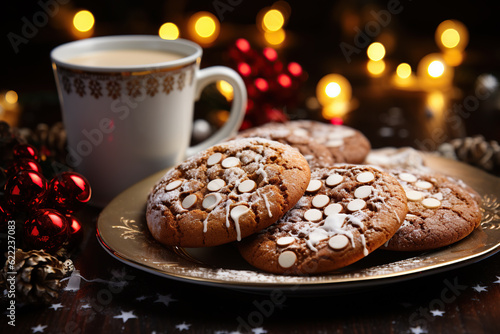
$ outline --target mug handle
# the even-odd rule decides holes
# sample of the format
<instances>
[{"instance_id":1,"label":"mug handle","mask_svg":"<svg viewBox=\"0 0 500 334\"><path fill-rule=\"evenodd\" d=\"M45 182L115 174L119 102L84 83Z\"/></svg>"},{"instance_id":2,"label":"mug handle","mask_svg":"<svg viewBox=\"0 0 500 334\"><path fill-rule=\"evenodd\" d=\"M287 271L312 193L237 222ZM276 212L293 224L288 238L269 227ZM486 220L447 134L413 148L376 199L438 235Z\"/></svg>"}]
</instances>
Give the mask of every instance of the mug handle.
<instances>
[{"instance_id":1,"label":"mug handle","mask_svg":"<svg viewBox=\"0 0 500 334\"><path fill-rule=\"evenodd\" d=\"M195 99L197 100L200 98L202 90L209 84L221 80L227 81L233 88L234 94L229 118L221 128L214 134L202 142L188 148L185 155L188 157L200 151L212 146L225 139L235 134L238 130L243 120L245 114L247 102L247 94L245 85L242 79L237 72L227 67L221 66L213 66L198 71L196 76Z\"/></svg>"}]
</instances>

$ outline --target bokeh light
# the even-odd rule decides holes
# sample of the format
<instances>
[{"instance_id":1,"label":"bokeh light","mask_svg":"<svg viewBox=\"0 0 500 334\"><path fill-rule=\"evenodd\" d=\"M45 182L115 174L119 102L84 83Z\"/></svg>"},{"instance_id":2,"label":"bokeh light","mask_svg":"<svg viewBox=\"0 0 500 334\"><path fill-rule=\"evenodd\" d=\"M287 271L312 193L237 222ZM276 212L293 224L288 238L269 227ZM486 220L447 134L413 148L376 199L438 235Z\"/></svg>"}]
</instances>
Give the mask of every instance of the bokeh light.
<instances>
[{"instance_id":1,"label":"bokeh light","mask_svg":"<svg viewBox=\"0 0 500 334\"><path fill-rule=\"evenodd\" d=\"M202 44L210 44L214 42L217 38L219 34L220 30L220 24L218 20L212 13L208 12L198 12L192 15L188 23L189 30L194 40Z\"/></svg>"},{"instance_id":2,"label":"bokeh light","mask_svg":"<svg viewBox=\"0 0 500 334\"><path fill-rule=\"evenodd\" d=\"M271 32L272 31L267 31L264 33L264 37L267 43L273 46L278 46L282 44L285 40L286 38L286 34L284 30L283 29L279 29L279 30Z\"/></svg>"},{"instance_id":3,"label":"bokeh light","mask_svg":"<svg viewBox=\"0 0 500 334\"><path fill-rule=\"evenodd\" d=\"M384 60L380 60L376 61L370 59L367 63L367 70L370 75L376 77L381 76L384 72L386 67L385 62Z\"/></svg>"},{"instance_id":4,"label":"bokeh light","mask_svg":"<svg viewBox=\"0 0 500 334\"><path fill-rule=\"evenodd\" d=\"M427 90L431 89L444 88L450 87L453 79L453 68L447 65L444 60L442 55L438 53L433 53L427 55L421 59L418 65L417 72L417 76L420 84L422 88Z\"/></svg>"},{"instance_id":5,"label":"bokeh light","mask_svg":"<svg viewBox=\"0 0 500 334\"><path fill-rule=\"evenodd\" d=\"M316 87L316 96L320 104L324 107L328 106L336 102L348 102L351 100L352 90L351 86L348 80L343 76L339 74L328 74L321 79L318 83Z\"/></svg>"},{"instance_id":6,"label":"bokeh light","mask_svg":"<svg viewBox=\"0 0 500 334\"><path fill-rule=\"evenodd\" d=\"M417 81L415 76L413 73L411 66L407 63L400 63L397 67L395 72L391 79L392 84L397 87L404 88L415 88Z\"/></svg>"},{"instance_id":7,"label":"bokeh light","mask_svg":"<svg viewBox=\"0 0 500 334\"><path fill-rule=\"evenodd\" d=\"M463 62L464 56L463 52L460 51L455 49L448 49L450 50L445 50L443 53L443 59L448 66L450 66L455 67L459 65Z\"/></svg>"},{"instance_id":8,"label":"bokeh light","mask_svg":"<svg viewBox=\"0 0 500 334\"><path fill-rule=\"evenodd\" d=\"M444 31L441 35L441 41L443 45L447 48L453 48L457 46L459 44L460 40L460 35L457 30L453 29L454 28L449 28Z\"/></svg>"},{"instance_id":9,"label":"bokeh light","mask_svg":"<svg viewBox=\"0 0 500 334\"><path fill-rule=\"evenodd\" d=\"M467 29L465 25L459 21L455 20L446 20L441 22L436 29L435 35L435 39L436 43L442 51L446 51L451 49L456 50L463 51L466 47L468 43L469 38L469 34Z\"/></svg>"},{"instance_id":10,"label":"bokeh light","mask_svg":"<svg viewBox=\"0 0 500 334\"><path fill-rule=\"evenodd\" d=\"M410 65L406 63L402 63L400 64L399 64L396 70L396 73L399 78L404 79L409 78L412 73L412 70Z\"/></svg>"},{"instance_id":11,"label":"bokeh light","mask_svg":"<svg viewBox=\"0 0 500 334\"><path fill-rule=\"evenodd\" d=\"M339 84L336 82L329 82L325 88L325 93L328 97L333 98L337 97L341 92L341 88Z\"/></svg>"},{"instance_id":12,"label":"bokeh light","mask_svg":"<svg viewBox=\"0 0 500 334\"><path fill-rule=\"evenodd\" d=\"M93 14L90 11L86 10L80 10L74 15L73 20L73 25L76 30L80 32L87 32L91 30L93 28L95 21Z\"/></svg>"},{"instance_id":13,"label":"bokeh light","mask_svg":"<svg viewBox=\"0 0 500 334\"><path fill-rule=\"evenodd\" d=\"M211 36L215 33L216 27L215 21L210 17L208 16L202 16L196 21L195 26L195 30L197 34L201 37L206 38Z\"/></svg>"},{"instance_id":14,"label":"bokeh light","mask_svg":"<svg viewBox=\"0 0 500 334\"><path fill-rule=\"evenodd\" d=\"M270 9L263 15L262 22L262 27L264 31L271 32L275 32L281 29L285 23L285 19L282 13L277 9Z\"/></svg>"},{"instance_id":15,"label":"bokeh light","mask_svg":"<svg viewBox=\"0 0 500 334\"><path fill-rule=\"evenodd\" d=\"M437 60L433 60L429 65L428 64L427 71L430 77L436 78L439 77L443 75L445 69L444 65L441 61Z\"/></svg>"},{"instance_id":16,"label":"bokeh light","mask_svg":"<svg viewBox=\"0 0 500 334\"><path fill-rule=\"evenodd\" d=\"M239 63L237 67L238 67L238 72L243 76L249 76L252 72L252 70L249 64L242 62L243 63Z\"/></svg>"},{"instance_id":17,"label":"bokeh light","mask_svg":"<svg viewBox=\"0 0 500 334\"><path fill-rule=\"evenodd\" d=\"M233 88L228 82L223 80L219 80L218 82L217 80L216 86L219 92L225 97L227 101L232 101L232 100L234 96L234 92Z\"/></svg>"},{"instance_id":18,"label":"bokeh light","mask_svg":"<svg viewBox=\"0 0 500 334\"><path fill-rule=\"evenodd\" d=\"M263 92L267 91L269 89L269 85L267 81L265 79L261 78L256 78L258 79L255 79L254 83L257 89L258 89Z\"/></svg>"},{"instance_id":19,"label":"bokeh light","mask_svg":"<svg viewBox=\"0 0 500 334\"><path fill-rule=\"evenodd\" d=\"M302 69L301 65L295 62L290 62L288 65L288 71L289 71L291 75L298 77L298 76L302 75Z\"/></svg>"},{"instance_id":20,"label":"bokeh light","mask_svg":"<svg viewBox=\"0 0 500 334\"><path fill-rule=\"evenodd\" d=\"M235 42L236 46L241 52L245 52L245 53L249 51L251 47L249 42L248 41L248 40L241 38L240 38Z\"/></svg>"},{"instance_id":21,"label":"bokeh light","mask_svg":"<svg viewBox=\"0 0 500 334\"><path fill-rule=\"evenodd\" d=\"M292 81L290 77L288 75L284 74L280 74L278 77L278 82L282 87L286 88L291 87L292 83Z\"/></svg>"},{"instance_id":22,"label":"bokeh light","mask_svg":"<svg viewBox=\"0 0 500 334\"><path fill-rule=\"evenodd\" d=\"M4 97L6 102L10 104L14 104L18 102L18 94L14 90L10 90L6 92Z\"/></svg>"},{"instance_id":23,"label":"bokeh light","mask_svg":"<svg viewBox=\"0 0 500 334\"><path fill-rule=\"evenodd\" d=\"M167 22L162 25L159 30L159 36L163 39L170 40L174 40L178 38L180 34L179 29L176 24L175 24L171 22Z\"/></svg>"},{"instance_id":24,"label":"bokeh light","mask_svg":"<svg viewBox=\"0 0 500 334\"><path fill-rule=\"evenodd\" d=\"M367 55L370 60L377 61L381 60L385 57L386 51L384 45L378 42L373 42L375 43L370 44L368 48L367 49Z\"/></svg>"},{"instance_id":25,"label":"bokeh light","mask_svg":"<svg viewBox=\"0 0 500 334\"><path fill-rule=\"evenodd\" d=\"M263 53L267 60L268 59L269 61L273 61L277 60L278 55L277 54L276 50L272 49L274 48L267 47L265 49L264 47Z\"/></svg>"},{"instance_id":26,"label":"bokeh light","mask_svg":"<svg viewBox=\"0 0 500 334\"><path fill-rule=\"evenodd\" d=\"M322 109L322 115L325 119L333 121L331 122L337 124L341 124L343 123L342 118L343 117L348 113L349 109L349 103L346 101L336 101L326 106Z\"/></svg>"},{"instance_id":27,"label":"bokeh light","mask_svg":"<svg viewBox=\"0 0 500 334\"><path fill-rule=\"evenodd\" d=\"M444 110L445 106L445 98L442 92L436 91L432 91L427 97L426 102L428 109L432 111L434 113L442 112Z\"/></svg>"}]
</instances>

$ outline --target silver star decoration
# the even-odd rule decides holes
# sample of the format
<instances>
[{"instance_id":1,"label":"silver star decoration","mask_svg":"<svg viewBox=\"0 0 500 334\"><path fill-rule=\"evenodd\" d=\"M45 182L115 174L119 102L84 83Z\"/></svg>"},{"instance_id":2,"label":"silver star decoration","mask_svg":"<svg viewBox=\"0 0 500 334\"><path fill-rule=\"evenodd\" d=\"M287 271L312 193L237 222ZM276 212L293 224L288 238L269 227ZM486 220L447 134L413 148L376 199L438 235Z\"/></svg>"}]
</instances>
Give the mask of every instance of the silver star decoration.
<instances>
[{"instance_id":1,"label":"silver star decoration","mask_svg":"<svg viewBox=\"0 0 500 334\"><path fill-rule=\"evenodd\" d=\"M165 295L163 295L157 294L158 298L155 302L162 303L166 306L168 306L170 302L177 301L171 297L171 294Z\"/></svg>"},{"instance_id":2,"label":"silver star decoration","mask_svg":"<svg viewBox=\"0 0 500 334\"><path fill-rule=\"evenodd\" d=\"M63 305L60 303L56 304L52 304L49 308L56 310L60 309L58 308L63 308Z\"/></svg>"},{"instance_id":3,"label":"silver star decoration","mask_svg":"<svg viewBox=\"0 0 500 334\"><path fill-rule=\"evenodd\" d=\"M257 328L252 329L252 332L255 334L262 334L267 333L267 330L265 330L261 327Z\"/></svg>"},{"instance_id":4,"label":"silver star decoration","mask_svg":"<svg viewBox=\"0 0 500 334\"><path fill-rule=\"evenodd\" d=\"M414 334L418 334L427 333L427 331L423 329L419 326L415 327L410 328L411 333Z\"/></svg>"},{"instance_id":5,"label":"silver star decoration","mask_svg":"<svg viewBox=\"0 0 500 334\"><path fill-rule=\"evenodd\" d=\"M144 296L139 296L141 297L137 297L136 300L138 301L142 301L146 299L148 297Z\"/></svg>"},{"instance_id":6,"label":"silver star decoration","mask_svg":"<svg viewBox=\"0 0 500 334\"><path fill-rule=\"evenodd\" d=\"M473 289L477 292L487 291L487 288L484 286L482 286L478 284L479 285L474 286Z\"/></svg>"},{"instance_id":7,"label":"silver star decoration","mask_svg":"<svg viewBox=\"0 0 500 334\"><path fill-rule=\"evenodd\" d=\"M82 310L83 309L87 309L91 308L91 305L89 304L85 304L81 305Z\"/></svg>"},{"instance_id":8,"label":"silver star decoration","mask_svg":"<svg viewBox=\"0 0 500 334\"><path fill-rule=\"evenodd\" d=\"M42 326L41 324L40 324L35 327L30 328L32 329L32 333L43 333L45 329L46 327L47 329L47 325Z\"/></svg>"},{"instance_id":9,"label":"silver star decoration","mask_svg":"<svg viewBox=\"0 0 500 334\"><path fill-rule=\"evenodd\" d=\"M500 276L496 276L497 280L492 283L495 283L500 284Z\"/></svg>"},{"instance_id":10,"label":"silver star decoration","mask_svg":"<svg viewBox=\"0 0 500 334\"><path fill-rule=\"evenodd\" d=\"M176 325L176 328L181 331L184 330L189 330L189 329L191 325L192 324L186 324L184 321L183 323Z\"/></svg>"},{"instance_id":11,"label":"silver star decoration","mask_svg":"<svg viewBox=\"0 0 500 334\"><path fill-rule=\"evenodd\" d=\"M133 314L133 311L127 312L121 311L121 315L115 316L112 318L121 318L123 320L123 324L124 323L128 320L132 318L136 318L138 317Z\"/></svg>"},{"instance_id":12,"label":"silver star decoration","mask_svg":"<svg viewBox=\"0 0 500 334\"><path fill-rule=\"evenodd\" d=\"M433 316L444 316L442 315L446 312L439 310L435 309L437 310L433 310L429 311L431 312Z\"/></svg>"}]
</instances>

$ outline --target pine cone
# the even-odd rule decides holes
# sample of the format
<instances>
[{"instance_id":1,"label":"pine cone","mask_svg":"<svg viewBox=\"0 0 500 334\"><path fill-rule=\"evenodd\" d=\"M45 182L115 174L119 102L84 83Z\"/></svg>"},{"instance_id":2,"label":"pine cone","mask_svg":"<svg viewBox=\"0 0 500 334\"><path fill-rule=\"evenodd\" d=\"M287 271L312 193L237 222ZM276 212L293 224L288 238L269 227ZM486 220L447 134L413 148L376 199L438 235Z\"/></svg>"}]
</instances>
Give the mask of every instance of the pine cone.
<instances>
[{"instance_id":1,"label":"pine cone","mask_svg":"<svg viewBox=\"0 0 500 334\"><path fill-rule=\"evenodd\" d=\"M55 257L41 250L33 250L26 252L17 248L15 255L15 263L14 268L9 267L7 262L1 273L5 281L8 272L17 272L16 279L16 299L23 302L32 303L49 303L57 298L61 285L60 280L65 276L66 272L64 264Z\"/></svg>"},{"instance_id":2,"label":"pine cone","mask_svg":"<svg viewBox=\"0 0 500 334\"><path fill-rule=\"evenodd\" d=\"M458 138L442 145L439 150L443 155L449 155L450 151L450 144L451 146L451 150L457 160L479 167L489 172L498 173L500 170L500 145L495 141L486 141L484 137L480 135L476 136L463 138Z\"/></svg>"}]
</instances>

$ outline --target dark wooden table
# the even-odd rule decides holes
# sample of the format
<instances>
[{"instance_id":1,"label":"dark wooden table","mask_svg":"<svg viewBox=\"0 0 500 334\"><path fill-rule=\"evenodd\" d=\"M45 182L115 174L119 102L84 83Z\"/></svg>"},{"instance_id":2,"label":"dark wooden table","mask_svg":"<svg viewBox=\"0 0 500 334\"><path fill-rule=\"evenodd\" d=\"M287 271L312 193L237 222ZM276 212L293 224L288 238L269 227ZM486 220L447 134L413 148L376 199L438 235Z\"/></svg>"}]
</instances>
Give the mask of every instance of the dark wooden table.
<instances>
[{"instance_id":1,"label":"dark wooden table","mask_svg":"<svg viewBox=\"0 0 500 334\"><path fill-rule=\"evenodd\" d=\"M285 290L258 294L186 283L160 277L133 268L113 258L100 246L95 235L95 227L100 210L89 206L82 214L86 233L82 248L75 258L75 266L82 277L79 291L62 291L58 299L47 306L18 305L16 312L16 327L9 326L5 311L0 323L0 333L220 333L407 333L500 333L500 254L496 254L480 261L455 270L382 286L366 290L305 295L288 295ZM6 310L7 298L3 295L0 300L2 310Z\"/></svg>"}]
</instances>

